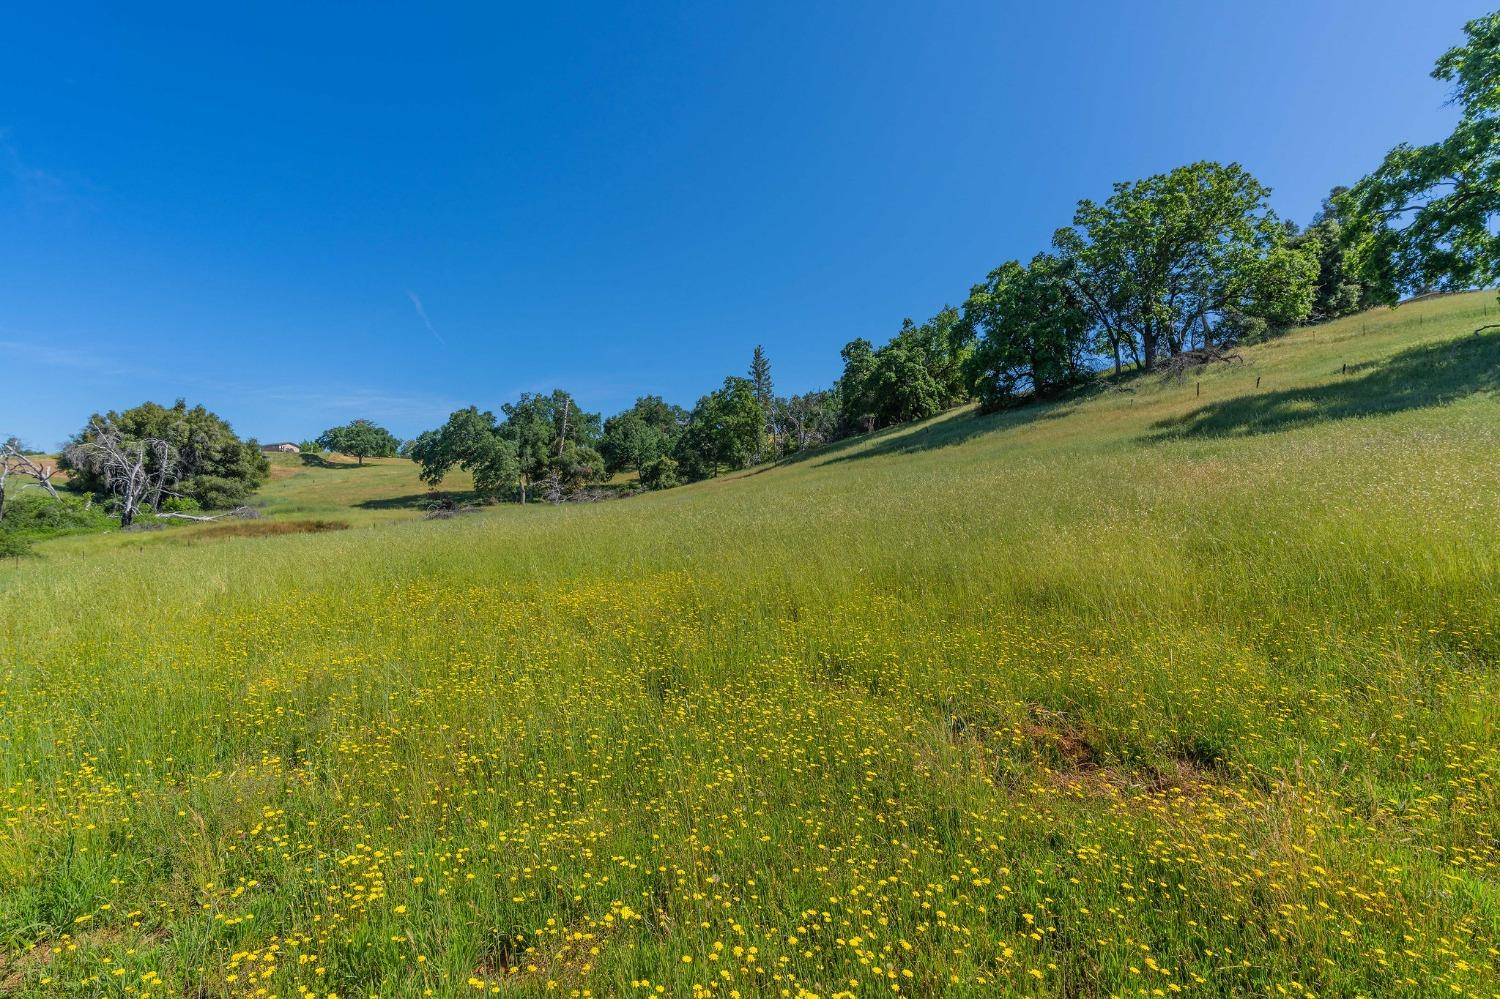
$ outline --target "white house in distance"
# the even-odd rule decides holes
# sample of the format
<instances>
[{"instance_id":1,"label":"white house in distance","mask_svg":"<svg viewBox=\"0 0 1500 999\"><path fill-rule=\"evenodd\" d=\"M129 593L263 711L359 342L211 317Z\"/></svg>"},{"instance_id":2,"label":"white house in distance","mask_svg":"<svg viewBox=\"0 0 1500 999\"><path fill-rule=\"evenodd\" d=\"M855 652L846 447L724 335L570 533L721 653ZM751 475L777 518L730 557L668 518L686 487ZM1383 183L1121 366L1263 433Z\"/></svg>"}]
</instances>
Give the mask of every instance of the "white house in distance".
<instances>
[{"instance_id":1,"label":"white house in distance","mask_svg":"<svg viewBox=\"0 0 1500 999\"><path fill-rule=\"evenodd\" d=\"M261 447L261 450L266 453L298 453L300 449L298 445L290 442L268 443Z\"/></svg>"}]
</instances>

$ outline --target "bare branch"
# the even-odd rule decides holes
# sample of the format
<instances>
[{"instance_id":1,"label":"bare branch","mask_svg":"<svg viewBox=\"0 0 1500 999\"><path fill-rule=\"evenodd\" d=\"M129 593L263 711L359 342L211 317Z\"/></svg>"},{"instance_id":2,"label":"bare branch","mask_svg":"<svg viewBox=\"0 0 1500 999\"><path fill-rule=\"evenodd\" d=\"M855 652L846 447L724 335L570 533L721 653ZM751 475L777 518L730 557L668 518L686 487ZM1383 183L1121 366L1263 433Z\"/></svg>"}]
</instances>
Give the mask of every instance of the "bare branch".
<instances>
[{"instance_id":1,"label":"bare branch","mask_svg":"<svg viewBox=\"0 0 1500 999\"><path fill-rule=\"evenodd\" d=\"M7 480L12 473L32 478L49 493L54 500L59 499L58 494L51 480L56 471L56 466L35 461L30 455L24 453L17 438L11 438L0 444L0 519L4 514Z\"/></svg>"},{"instance_id":2,"label":"bare branch","mask_svg":"<svg viewBox=\"0 0 1500 999\"><path fill-rule=\"evenodd\" d=\"M170 487L176 485L180 455L168 441L154 438L130 440L110 421L91 423L92 436L81 439L68 447L66 455L71 464L93 470L103 479L105 488L119 500L121 527L129 527L144 504L156 509L164 496L176 494Z\"/></svg>"}]
</instances>

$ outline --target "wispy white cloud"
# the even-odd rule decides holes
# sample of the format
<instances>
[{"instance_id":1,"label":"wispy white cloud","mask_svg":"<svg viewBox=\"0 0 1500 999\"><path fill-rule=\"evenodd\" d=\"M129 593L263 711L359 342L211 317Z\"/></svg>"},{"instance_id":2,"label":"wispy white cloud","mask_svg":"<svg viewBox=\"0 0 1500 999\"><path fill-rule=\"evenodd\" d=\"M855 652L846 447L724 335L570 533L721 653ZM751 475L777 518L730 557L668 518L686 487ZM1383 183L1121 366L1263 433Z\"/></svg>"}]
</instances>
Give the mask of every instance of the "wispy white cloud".
<instances>
[{"instance_id":1,"label":"wispy white cloud","mask_svg":"<svg viewBox=\"0 0 1500 999\"><path fill-rule=\"evenodd\" d=\"M420 298L414 291L407 289L406 294L412 302L417 314L428 331L440 343L446 346L446 340L440 335L431 322Z\"/></svg>"},{"instance_id":2,"label":"wispy white cloud","mask_svg":"<svg viewBox=\"0 0 1500 999\"><path fill-rule=\"evenodd\" d=\"M0 176L7 178L23 208L34 211L50 208L70 208L78 205L78 193L73 186L59 176L36 166L26 160L12 140L10 129L0 128Z\"/></svg>"},{"instance_id":3,"label":"wispy white cloud","mask_svg":"<svg viewBox=\"0 0 1500 999\"><path fill-rule=\"evenodd\" d=\"M281 385L238 388L237 394L270 402L297 406L299 411L353 418L364 417L378 421L441 420L461 405L454 400L443 396L419 393L395 393L359 386L329 386L321 384L314 386Z\"/></svg>"},{"instance_id":4,"label":"wispy white cloud","mask_svg":"<svg viewBox=\"0 0 1500 999\"><path fill-rule=\"evenodd\" d=\"M101 351L48 346L37 339L15 339L20 333L0 330L14 338L0 340L0 368L9 360L21 371L28 367L62 370L103 380L147 380L172 392L211 393L214 399L252 400L323 417L351 418L360 417L397 422L441 421L455 410L472 403L497 411L500 405L525 393L549 393L556 388L566 388L585 405L628 403L634 390L627 382L548 375L486 391L483 398L461 399L443 394L397 392L356 384L304 383L281 381L259 382L157 368L121 360Z\"/></svg>"},{"instance_id":5,"label":"wispy white cloud","mask_svg":"<svg viewBox=\"0 0 1500 999\"><path fill-rule=\"evenodd\" d=\"M0 355L7 355L19 359L20 363L49 368L59 368L92 373L107 377L157 377L160 372L150 368L126 362L121 362L98 352L69 348L59 348L32 341L5 339L0 341Z\"/></svg>"},{"instance_id":6,"label":"wispy white cloud","mask_svg":"<svg viewBox=\"0 0 1500 999\"><path fill-rule=\"evenodd\" d=\"M304 384L283 381L267 383L153 368L119 360L99 351L53 347L28 339L0 339L0 367L20 371L34 369L68 373L68 377L120 383L150 382L157 389L168 385L167 395L191 393L210 397L201 400L222 413L228 403L253 403L335 422L362 416L383 422L419 424L437 423L463 404L439 394L394 392L366 386L322 382Z\"/></svg>"}]
</instances>

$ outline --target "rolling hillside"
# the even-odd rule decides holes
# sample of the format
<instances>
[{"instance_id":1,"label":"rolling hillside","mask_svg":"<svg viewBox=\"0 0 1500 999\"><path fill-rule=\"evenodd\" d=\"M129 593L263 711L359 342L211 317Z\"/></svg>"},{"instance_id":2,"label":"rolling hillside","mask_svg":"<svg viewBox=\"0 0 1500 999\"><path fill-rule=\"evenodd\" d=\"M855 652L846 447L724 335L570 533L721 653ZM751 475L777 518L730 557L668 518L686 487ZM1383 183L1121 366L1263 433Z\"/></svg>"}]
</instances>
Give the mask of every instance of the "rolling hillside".
<instances>
[{"instance_id":1,"label":"rolling hillside","mask_svg":"<svg viewBox=\"0 0 1500 999\"><path fill-rule=\"evenodd\" d=\"M262 996L555 995L785 996L1496 995L1500 983L1500 334L1472 334L1500 311L1486 292L1364 314L1243 350L1243 360L1174 382L1143 378L1075 400L982 418L966 411L854 440L769 468L613 503L495 508L449 521L423 521L413 466L392 460L363 469L282 463L263 493L267 523L340 519L360 529L242 539L181 531L59 539L0 576L0 995Z\"/></svg>"}]
</instances>

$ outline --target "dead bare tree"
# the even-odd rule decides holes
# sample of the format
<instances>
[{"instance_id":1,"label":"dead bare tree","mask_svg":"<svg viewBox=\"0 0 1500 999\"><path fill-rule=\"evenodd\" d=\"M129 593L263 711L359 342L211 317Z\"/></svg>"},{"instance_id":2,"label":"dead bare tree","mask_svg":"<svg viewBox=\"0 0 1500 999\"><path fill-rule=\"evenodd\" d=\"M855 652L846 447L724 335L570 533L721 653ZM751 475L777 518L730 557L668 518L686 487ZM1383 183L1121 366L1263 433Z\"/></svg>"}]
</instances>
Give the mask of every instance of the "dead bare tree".
<instances>
[{"instance_id":1,"label":"dead bare tree","mask_svg":"<svg viewBox=\"0 0 1500 999\"><path fill-rule=\"evenodd\" d=\"M94 469L103 479L106 489L117 498L121 527L130 528L143 505L157 509L165 496L176 495L172 487L177 484L180 455L169 442L154 438L129 440L110 422L91 424L92 435L69 445L65 453L70 466Z\"/></svg>"},{"instance_id":2,"label":"dead bare tree","mask_svg":"<svg viewBox=\"0 0 1500 999\"><path fill-rule=\"evenodd\" d=\"M0 444L0 519L3 519L5 509L7 480L12 473L33 479L55 499L59 498L51 480L56 471L56 466L34 460L32 456L24 453L18 439L13 437Z\"/></svg>"}]
</instances>

